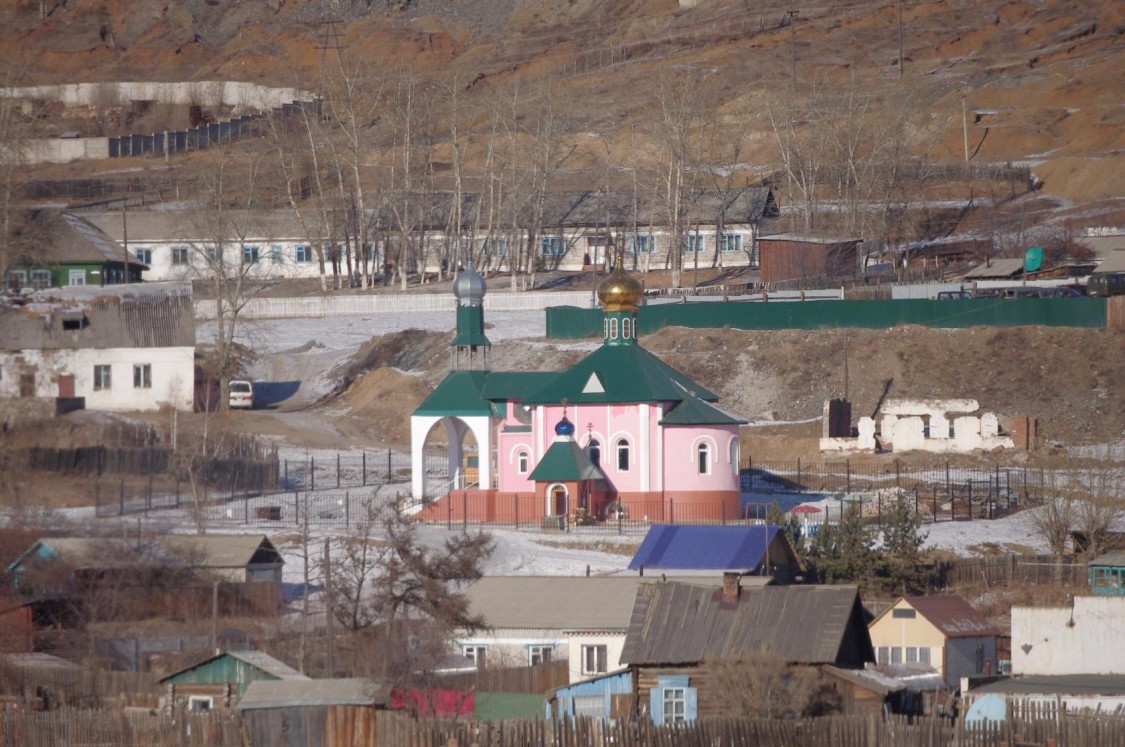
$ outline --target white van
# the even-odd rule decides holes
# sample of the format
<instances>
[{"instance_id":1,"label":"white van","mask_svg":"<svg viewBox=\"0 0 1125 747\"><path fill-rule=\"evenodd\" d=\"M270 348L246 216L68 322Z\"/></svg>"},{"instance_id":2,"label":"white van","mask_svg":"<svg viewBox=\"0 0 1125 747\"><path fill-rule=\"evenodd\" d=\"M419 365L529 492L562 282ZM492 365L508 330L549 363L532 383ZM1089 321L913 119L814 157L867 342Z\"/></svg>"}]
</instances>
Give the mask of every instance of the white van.
<instances>
[{"instance_id":1,"label":"white van","mask_svg":"<svg viewBox=\"0 0 1125 747\"><path fill-rule=\"evenodd\" d=\"M252 382L245 380L232 380L229 384L229 407L232 409L254 409L254 392Z\"/></svg>"}]
</instances>

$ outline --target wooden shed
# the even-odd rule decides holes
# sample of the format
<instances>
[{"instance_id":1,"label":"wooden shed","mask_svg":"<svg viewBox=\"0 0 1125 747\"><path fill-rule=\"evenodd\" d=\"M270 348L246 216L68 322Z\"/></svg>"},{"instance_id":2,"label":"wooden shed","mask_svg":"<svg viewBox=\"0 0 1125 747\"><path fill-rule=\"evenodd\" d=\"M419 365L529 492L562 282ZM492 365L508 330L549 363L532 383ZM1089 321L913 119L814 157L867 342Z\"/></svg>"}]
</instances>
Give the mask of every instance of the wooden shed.
<instances>
[{"instance_id":1,"label":"wooden shed","mask_svg":"<svg viewBox=\"0 0 1125 747\"><path fill-rule=\"evenodd\" d=\"M831 278L854 277L859 273L859 246L861 239L811 237L791 234L776 234L759 239L761 278L766 285L783 281L807 278Z\"/></svg>"},{"instance_id":2,"label":"wooden shed","mask_svg":"<svg viewBox=\"0 0 1125 747\"><path fill-rule=\"evenodd\" d=\"M252 683L259 681L297 681L307 684L310 678L282 662L260 651L240 651L217 654L165 677L159 682L166 687L167 699L166 707L174 711L186 711L196 713L203 713L219 709L230 709L236 706Z\"/></svg>"},{"instance_id":3,"label":"wooden shed","mask_svg":"<svg viewBox=\"0 0 1125 747\"><path fill-rule=\"evenodd\" d=\"M290 680L256 681L249 686L238 706L251 744L255 747L367 747L375 743L376 711L386 709L391 692L388 685L361 678L333 678L298 682Z\"/></svg>"}]
</instances>

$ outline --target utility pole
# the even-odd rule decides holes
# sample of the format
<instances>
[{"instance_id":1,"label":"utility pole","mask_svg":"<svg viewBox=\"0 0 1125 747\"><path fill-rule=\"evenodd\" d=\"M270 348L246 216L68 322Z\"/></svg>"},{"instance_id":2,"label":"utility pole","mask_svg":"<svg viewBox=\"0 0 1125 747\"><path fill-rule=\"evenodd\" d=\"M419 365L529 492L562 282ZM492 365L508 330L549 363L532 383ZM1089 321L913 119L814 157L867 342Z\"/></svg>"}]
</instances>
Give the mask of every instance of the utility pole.
<instances>
[{"instance_id":1,"label":"utility pole","mask_svg":"<svg viewBox=\"0 0 1125 747\"><path fill-rule=\"evenodd\" d=\"M123 239L122 243L123 247L123 271L122 283L128 283L129 261L128 243L127 220L127 195L122 200L122 205L121 212L123 231ZM103 272L103 286L105 283L105 275Z\"/></svg>"},{"instance_id":2,"label":"utility pole","mask_svg":"<svg viewBox=\"0 0 1125 747\"><path fill-rule=\"evenodd\" d=\"M797 84L797 54L796 45L795 24L798 11L793 7L795 0L791 0L789 10L786 11L786 20L790 27L791 33L791 72L792 84L795 90Z\"/></svg>"},{"instance_id":3,"label":"utility pole","mask_svg":"<svg viewBox=\"0 0 1125 747\"><path fill-rule=\"evenodd\" d=\"M966 98L963 93L961 96L962 115L963 129L964 155L964 161L969 162L969 140L967 124L967 117Z\"/></svg>"}]
</instances>

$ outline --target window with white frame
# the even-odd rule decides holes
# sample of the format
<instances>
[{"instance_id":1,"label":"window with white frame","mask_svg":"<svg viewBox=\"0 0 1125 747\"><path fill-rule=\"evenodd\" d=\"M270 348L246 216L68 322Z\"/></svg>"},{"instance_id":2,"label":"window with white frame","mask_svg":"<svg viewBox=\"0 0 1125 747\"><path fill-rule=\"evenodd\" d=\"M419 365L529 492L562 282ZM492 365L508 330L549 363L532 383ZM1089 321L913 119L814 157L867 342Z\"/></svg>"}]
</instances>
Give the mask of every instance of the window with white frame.
<instances>
[{"instance_id":1,"label":"window with white frame","mask_svg":"<svg viewBox=\"0 0 1125 747\"><path fill-rule=\"evenodd\" d=\"M152 249L145 247L138 247L133 250L134 257L141 262L147 265L152 265Z\"/></svg>"},{"instance_id":2,"label":"window with white frame","mask_svg":"<svg viewBox=\"0 0 1125 747\"><path fill-rule=\"evenodd\" d=\"M111 372L111 365L95 365L94 368L93 386L94 390L110 390L112 385Z\"/></svg>"},{"instance_id":3,"label":"window with white frame","mask_svg":"<svg viewBox=\"0 0 1125 747\"><path fill-rule=\"evenodd\" d=\"M148 389L152 387L151 364L135 364L133 368L134 376L134 388Z\"/></svg>"},{"instance_id":4,"label":"window with white frame","mask_svg":"<svg viewBox=\"0 0 1125 747\"><path fill-rule=\"evenodd\" d=\"M189 249L185 246L173 246L171 249L171 260L173 265L178 266L188 265L189 261Z\"/></svg>"},{"instance_id":5,"label":"window with white frame","mask_svg":"<svg viewBox=\"0 0 1125 747\"><path fill-rule=\"evenodd\" d=\"M588 443L587 448L589 459L595 466L600 466L600 442L596 439L591 439Z\"/></svg>"},{"instance_id":6,"label":"window with white frame","mask_svg":"<svg viewBox=\"0 0 1125 747\"><path fill-rule=\"evenodd\" d=\"M87 273L85 269L75 269L71 268L68 273L68 284L72 286L82 286L86 285Z\"/></svg>"},{"instance_id":7,"label":"window with white frame","mask_svg":"<svg viewBox=\"0 0 1125 747\"><path fill-rule=\"evenodd\" d=\"M736 438L731 440L729 448L729 459L732 473L736 475L740 474L739 463L739 442Z\"/></svg>"},{"instance_id":8,"label":"window with white frame","mask_svg":"<svg viewBox=\"0 0 1125 747\"><path fill-rule=\"evenodd\" d=\"M655 252L656 242L654 236L638 234L631 236L630 247L633 254L642 254Z\"/></svg>"},{"instance_id":9,"label":"window with white frame","mask_svg":"<svg viewBox=\"0 0 1125 747\"><path fill-rule=\"evenodd\" d=\"M507 257L509 249L509 239L505 238L494 238L485 239L482 244L482 255L486 256L501 257Z\"/></svg>"},{"instance_id":10,"label":"window with white frame","mask_svg":"<svg viewBox=\"0 0 1125 747\"><path fill-rule=\"evenodd\" d=\"M690 233L685 238L685 251L697 253L706 251L706 235L698 233Z\"/></svg>"},{"instance_id":11,"label":"window with white frame","mask_svg":"<svg viewBox=\"0 0 1125 747\"><path fill-rule=\"evenodd\" d=\"M711 474L711 449L709 444L705 443L700 443L697 447L697 462L698 474L705 475Z\"/></svg>"},{"instance_id":12,"label":"window with white frame","mask_svg":"<svg viewBox=\"0 0 1125 747\"><path fill-rule=\"evenodd\" d=\"M474 662L475 666L479 669L483 669L486 661L487 646L479 645L464 645L462 648L463 655L468 659Z\"/></svg>"},{"instance_id":13,"label":"window with white frame","mask_svg":"<svg viewBox=\"0 0 1125 747\"><path fill-rule=\"evenodd\" d=\"M547 645L533 645L528 647L528 665L533 666L552 661L553 657L553 646Z\"/></svg>"},{"instance_id":14,"label":"window with white frame","mask_svg":"<svg viewBox=\"0 0 1125 747\"><path fill-rule=\"evenodd\" d=\"M621 320L621 333L622 339L629 339L634 335L633 324L633 320L627 317Z\"/></svg>"},{"instance_id":15,"label":"window with white frame","mask_svg":"<svg viewBox=\"0 0 1125 747\"><path fill-rule=\"evenodd\" d=\"M582 667L582 674L586 675L606 673L608 664L608 650L606 645L584 645L581 647Z\"/></svg>"},{"instance_id":16,"label":"window with white frame","mask_svg":"<svg viewBox=\"0 0 1125 747\"><path fill-rule=\"evenodd\" d=\"M541 240L541 255L545 257L560 257L564 255L566 250L565 241L560 237L543 236Z\"/></svg>"},{"instance_id":17,"label":"window with white frame","mask_svg":"<svg viewBox=\"0 0 1125 747\"><path fill-rule=\"evenodd\" d=\"M205 248L205 253L208 263L216 263L220 258L220 250L218 246L214 245L207 245Z\"/></svg>"},{"instance_id":18,"label":"window with white frame","mask_svg":"<svg viewBox=\"0 0 1125 747\"><path fill-rule=\"evenodd\" d=\"M297 245L295 248L295 263L302 264L311 263L313 260L313 250L311 246L305 245Z\"/></svg>"},{"instance_id":19,"label":"window with white frame","mask_svg":"<svg viewBox=\"0 0 1125 747\"><path fill-rule=\"evenodd\" d=\"M188 712L195 714L211 713L213 707L213 698L209 696L194 696L189 696L188 703Z\"/></svg>"},{"instance_id":20,"label":"window with white frame","mask_svg":"<svg viewBox=\"0 0 1125 747\"><path fill-rule=\"evenodd\" d=\"M725 253L730 252L741 252L743 248L742 235L735 233L724 233L721 237L721 251Z\"/></svg>"},{"instance_id":21,"label":"window with white frame","mask_svg":"<svg viewBox=\"0 0 1125 747\"><path fill-rule=\"evenodd\" d=\"M617 443L616 451L617 453L617 470L620 472L625 472L629 470L630 466L630 446L627 440L621 438Z\"/></svg>"},{"instance_id":22,"label":"window with white frame","mask_svg":"<svg viewBox=\"0 0 1125 747\"><path fill-rule=\"evenodd\" d=\"M280 265L284 263L284 251L282 246L278 245L272 245L270 248L270 263L273 265Z\"/></svg>"},{"instance_id":23,"label":"window with white frame","mask_svg":"<svg viewBox=\"0 0 1125 747\"><path fill-rule=\"evenodd\" d=\"M529 454L525 451L520 451L517 455L517 468L519 474L527 474L529 470Z\"/></svg>"},{"instance_id":24,"label":"window with white frame","mask_svg":"<svg viewBox=\"0 0 1125 747\"><path fill-rule=\"evenodd\" d=\"M251 245L252 246L244 246L242 252L242 262L247 265L259 262L260 258L260 247Z\"/></svg>"},{"instance_id":25,"label":"window with white frame","mask_svg":"<svg viewBox=\"0 0 1125 747\"><path fill-rule=\"evenodd\" d=\"M663 709L663 724L669 724L685 723L686 719L686 688L680 687L664 687L662 691Z\"/></svg>"},{"instance_id":26,"label":"window with white frame","mask_svg":"<svg viewBox=\"0 0 1125 747\"><path fill-rule=\"evenodd\" d=\"M31 278L31 287L38 289L44 289L50 287L51 283L51 271L46 269L35 269L30 272Z\"/></svg>"}]
</instances>

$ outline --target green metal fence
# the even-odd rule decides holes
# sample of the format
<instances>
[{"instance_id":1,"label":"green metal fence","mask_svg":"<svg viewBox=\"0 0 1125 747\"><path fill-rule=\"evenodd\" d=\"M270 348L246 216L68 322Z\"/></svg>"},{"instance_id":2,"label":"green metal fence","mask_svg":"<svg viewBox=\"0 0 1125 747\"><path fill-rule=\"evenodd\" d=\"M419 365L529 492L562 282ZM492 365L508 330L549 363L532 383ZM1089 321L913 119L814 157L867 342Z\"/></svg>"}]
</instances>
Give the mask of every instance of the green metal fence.
<instances>
[{"instance_id":1,"label":"green metal fence","mask_svg":"<svg viewBox=\"0 0 1125 747\"><path fill-rule=\"evenodd\" d=\"M790 302L729 302L664 304L641 307L637 314L641 334L650 334L669 326L696 328L729 328L753 330L856 328L882 329L902 325L916 325L939 328L964 328L978 326L1008 327L1034 325L1065 327L1105 327L1107 322L1106 298L1023 298L1019 299L901 300L858 300ZM547 337L559 339L575 339L602 335L602 310L571 307L555 307L546 309Z\"/></svg>"}]
</instances>

